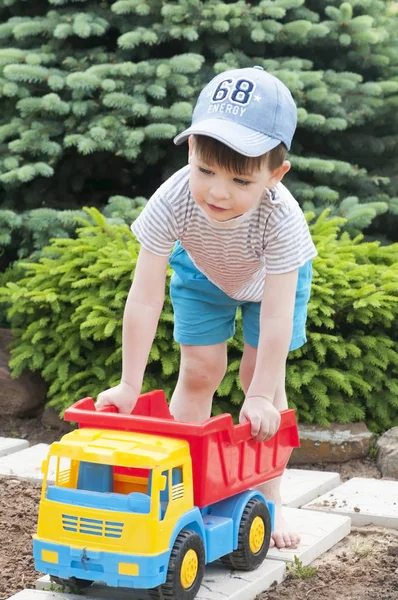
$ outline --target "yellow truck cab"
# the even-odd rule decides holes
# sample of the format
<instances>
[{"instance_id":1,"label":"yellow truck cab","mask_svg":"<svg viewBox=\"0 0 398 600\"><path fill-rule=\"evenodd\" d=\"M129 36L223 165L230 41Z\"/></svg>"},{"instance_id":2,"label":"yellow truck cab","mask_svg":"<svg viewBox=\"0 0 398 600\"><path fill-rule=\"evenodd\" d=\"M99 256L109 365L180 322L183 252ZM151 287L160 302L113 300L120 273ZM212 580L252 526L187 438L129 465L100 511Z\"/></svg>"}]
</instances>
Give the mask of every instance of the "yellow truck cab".
<instances>
[{"instance_id":1,"label":"yellow truck cab","mask_svg":"<svg viewBox=\"0 0 398 600\"><path fill-rule=\"evenodd\" d=\"M177 523L193 510L192 469L188 442L182 440L137 433L107 430L79 429L64 436L61 441L51 445L49 455L43 463L44 478L37 530L34 541L40 544L40 559L53 563L52 575L57 575L57 565L70 564L74 577L98 574L98 570L106 563L111 575L107 577L109 585L123 585L126 576L145 577L149 588L157 584L156 577L165 567L165 562ZM49 466L55 469L55 485L48 485ZM149 564L153 573L145 573ZM160 566L156 568L150 557ZM192 515L193 520L197 520L198 515Z\"/></svg>"}]
</instances>

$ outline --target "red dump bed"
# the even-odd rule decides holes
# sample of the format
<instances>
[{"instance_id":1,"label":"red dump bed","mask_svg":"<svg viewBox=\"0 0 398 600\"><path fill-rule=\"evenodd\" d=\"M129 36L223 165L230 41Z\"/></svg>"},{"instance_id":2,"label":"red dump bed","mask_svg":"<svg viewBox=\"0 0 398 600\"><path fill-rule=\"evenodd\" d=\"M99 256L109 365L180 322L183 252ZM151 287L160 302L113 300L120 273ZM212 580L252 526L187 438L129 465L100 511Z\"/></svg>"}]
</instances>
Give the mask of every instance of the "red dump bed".
<instances>
[{"instance_id":1,"label":"red dump bed","mask_svg":"<svg viewBox=\"0 0 398 600\"><path fill-rule=\"evenodd\" d=\"M170 414L167 402L163 391L155 391L140 396L131 415L119 414L114 406L96 411L93 398L86 398L79 401L66 410L64 418L68 421L78 422L79 427L86 427L141 432L185 440L189 442L193 467L194 489L194 504L201 508L219 501L281 475L294 448L299 446L299 440L295 412L291 410L282 411L280 429L274 437L265 442L256 442L250 437L250 423L234 425L231 415L225 414L211 418L202 423L188 423L175 421Z\"/></svg>"}]
</instances>

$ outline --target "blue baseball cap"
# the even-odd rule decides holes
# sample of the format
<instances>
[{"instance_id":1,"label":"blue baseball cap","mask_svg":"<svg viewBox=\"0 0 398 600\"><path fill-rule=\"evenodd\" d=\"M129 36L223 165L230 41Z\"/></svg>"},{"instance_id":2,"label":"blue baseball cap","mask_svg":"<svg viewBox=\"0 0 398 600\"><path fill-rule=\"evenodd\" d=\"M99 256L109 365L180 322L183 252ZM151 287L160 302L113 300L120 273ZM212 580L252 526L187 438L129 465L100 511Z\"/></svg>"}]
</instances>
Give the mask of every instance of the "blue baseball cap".
<instances>
[{"instance_id":1,"label":"blue baseball cap","mask_svg":"<svg viewBox=\"0 0 398 600\"><path fill-rule=\"evenodd\" d=\"M297 109L291 94L287 87L277 78L263 70L261 66L229 70L213 78L200 94L192 116L192 125L173 139L177 145L183 142L192 134L211 136L243 155L253 157L263 155L283 142L289 151L297 123Z\"/></svg>"}]
</instances>

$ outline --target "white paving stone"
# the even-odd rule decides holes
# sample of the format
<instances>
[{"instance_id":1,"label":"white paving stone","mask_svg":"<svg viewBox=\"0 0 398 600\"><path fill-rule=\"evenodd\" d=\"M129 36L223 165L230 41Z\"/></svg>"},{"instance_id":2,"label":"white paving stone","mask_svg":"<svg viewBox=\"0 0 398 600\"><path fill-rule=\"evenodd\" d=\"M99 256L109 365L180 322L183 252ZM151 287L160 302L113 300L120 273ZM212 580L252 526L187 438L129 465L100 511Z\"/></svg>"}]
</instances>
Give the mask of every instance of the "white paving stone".
<instances>
[{"instance_id":1,"label":"white paving stone","mask_svg":"<svg viewBox=\"0 0 398 600\"><path fill-rule=\"evenodd\" d=\"M197 600L254 600L258 594L268 589L275 582L279 583L285 578L285 563L281 561L265 560L261 567L252 572L232 572L218 565L207 565L204 579L201 587L196 597ZM146 600L147 596L144 591L133 591L128 588L112 588L96 583L83 592L85 597L103 598L109 600ZM36 581L36 588L40 590L48 589L51 585L49 576L45 576ZM35 598L16 598L16 600L36 600ZM45 598L36 598L40 600L45 600Z\"/></svg>"},{"instance_id":2,"label":"white paving stone","mask_svg":"<svg viewBox=\"0 0 398 600\"><path fill-rule=\"evenodd\" d=\"M267 555L268 559L282 560L288 562L293 562L295 555L305 565L309 564L328 550L350 533L351 525L351 519L347 516L334 515L323 513L316 513L313 511L283 507L282 512L283 516L289 524L292 530L299 534L301 538L301 542L296 549L278 549L274 548L270 549Z\"/></svg>"},{"instance_id":3,"label":"white paving stone","mask_svg":"<svg viewBox=\"0 0 398 600\"><path fill-rule=\"evenodd\" d=\"M338 473L323 471L292 469L286 469L282 477L281 490L282 501L283 505L296 508L300 507L314 499L322 495L340 485L340 476Z\"/></svg>"},{"instance_id":4,"label":"white paving stone","mask_svg":"<svg viewBox=\"0 0 398 600\"><path fill-rule=\"evenodd\" d=\"M275 561L275 568L272 560L265 560L263 564L256 570L251 572L232 572L214 565L209 565L206 569L206 573L201 587L197 596L197 600L226 600L253 600L257 595L266 590L275 582L279 583L285 578L285 564L280 561Z\"/></svg>"},{"instance_id":5,"label":"white paving stone","mask_svg":"<svg viewBox=\"0 0 398 600\"><path fill-rule=\"evenodd\" d=\"M46 458L49 446L49 445L41 443L4 457L0 458L0 476L8 476L35 482L41 481L43 476L41 472L42 461ZM54 474L52 474L52 478L54 478Z\"/></svg>"},{"instance_id":6,"label":"white paving stone","mask_svg":"<svg viewBox=\"0 0 398 600\"><path fill-rule=\"evenodd\" d=\"M344 515L348 515L351 519L353 525L360 526L371 524L398 529L398 481L394 481L360 478L353 478L337 488L304 506L306 509Z\"/></svg>"},{"instance_id":7,"label":"white paving stone","mask_svg":"<svg viewBox=\"0 0 398 600\"><path fill-rule=\"evenodd\" d=\"M5 456L12 454L29 447L29 442L23 439L11 438L0 437L0 457Z\"/></svg>"},{"instance_id":8,"label":"white paving stone","mask_svg":"<svg viewBox=\"0 0 398 600\"><path fill-rule=\"evenodd\" d=\"M81 595L54 592L50 591L37 590L31 589L25 589L10 597L9 600L71 600L81 600ZM85 600L94 600L94 597L87 597L86 595Z\"/></svg>"}]
</instances>

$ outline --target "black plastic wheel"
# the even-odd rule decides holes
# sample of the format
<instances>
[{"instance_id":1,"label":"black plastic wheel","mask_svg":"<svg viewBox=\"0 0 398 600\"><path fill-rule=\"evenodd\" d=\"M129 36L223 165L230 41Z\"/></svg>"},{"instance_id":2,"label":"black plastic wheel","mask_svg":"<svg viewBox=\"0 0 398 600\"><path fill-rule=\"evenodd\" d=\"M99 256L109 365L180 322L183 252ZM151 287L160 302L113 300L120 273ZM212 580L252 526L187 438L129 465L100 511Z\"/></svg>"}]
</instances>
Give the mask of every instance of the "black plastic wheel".
<instances>
[{"instance_id":1,"label":"black plastic wheel","mask_svg":"<svg viewBox=\"0 0 398 600\"><path fill-rule=\"evenodd\" d=\"M69 578L61 578L57 576L50 576L50 580L58 585L65 587L67 587L72 590L83 590L91 586L93 582L92 580L88 580L80 578L73 577Z\"/></svg>"},{"instance_id":2,"label":"black plastic wheel","mask_svg":"<svg viewBox=\"0 0 398 600\"><path fill-rule=\"evenodd\" d=\"M238 546L236 550L229 554L221 558L222 563L229 568L239 570L248 571L253 570L260 566L265 558L269 548L271 533L271 519L267 505L261 500L257 498L252 498L247 504L243 512L239 528L238 537Z\"/></svg>"},{"instance_id":3,"label":"black plastic wheel","mask_svg":"<svg viewBox=\"0 0 398 600\"><path fill-rule=\"evenodd\" d=\"M178 535L171 553L167 575L166 582L157 588L148 590L150 598L161 600L193 600L196 596L201 584L203 578L205 565L205 553L202 539L196 532L189 530L182 530Z\"/></svg>"}]
</instances>

